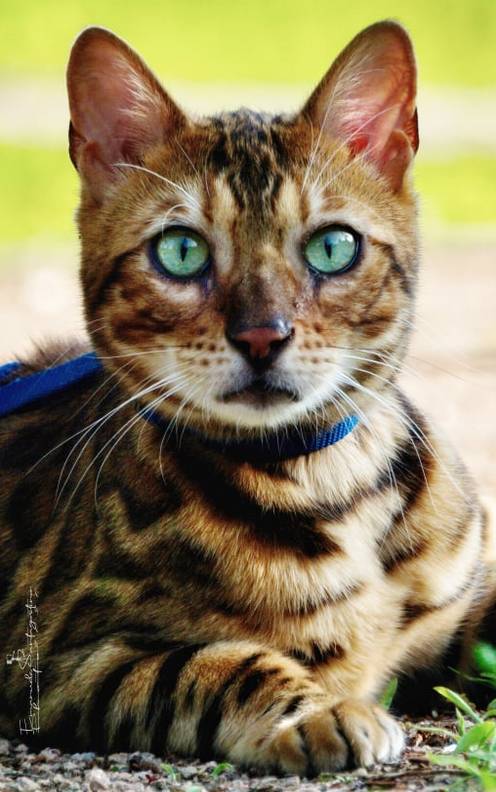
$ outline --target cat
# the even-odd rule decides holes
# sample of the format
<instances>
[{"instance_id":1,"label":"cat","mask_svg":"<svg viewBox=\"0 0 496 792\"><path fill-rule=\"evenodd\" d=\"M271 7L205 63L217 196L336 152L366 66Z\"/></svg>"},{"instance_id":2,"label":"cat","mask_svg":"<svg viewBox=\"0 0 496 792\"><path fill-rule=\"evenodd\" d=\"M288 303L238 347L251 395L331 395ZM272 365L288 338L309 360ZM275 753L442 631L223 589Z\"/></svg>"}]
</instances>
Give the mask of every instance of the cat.
<instances>
[{"instance_id":1,"label":"cat","mask_svg":"<svg viewBox=\"0 0 496 792\"><path fill-rule=\"evenodd\" d=\"M404 743L402 727L378 702L388 679L400 674L411 706L422 704L421 686L407 681L415 672L432 681L436 669L459 661L467 667L475 634L495 637L496 563L490 551L491 534L469 476L453 450L402 393L396 382L411 334L418 266L417 204L412 182L413 159L418 147L415 62L411 41L400 24L384 20L360 32L339 56L299 113L273 117L245 110L197 119L185 115L129 45L104 28L86 28L75 42L69 61L70 155L82 181L78 222L82 246L81 280L90 347L47 348L3 373L3 383L37 381L74 358L94 366L89 372L8 413L0 421L0 621L2 657L17 650L26 641L26 598L35 596L40 678L39 733L30 739L70 750L143 750L225 760L266 771L304 775L399 759ZM26 707L26 678L12 655L0 668L0 732L13 738Z\"/></svg>"}]
</instances>

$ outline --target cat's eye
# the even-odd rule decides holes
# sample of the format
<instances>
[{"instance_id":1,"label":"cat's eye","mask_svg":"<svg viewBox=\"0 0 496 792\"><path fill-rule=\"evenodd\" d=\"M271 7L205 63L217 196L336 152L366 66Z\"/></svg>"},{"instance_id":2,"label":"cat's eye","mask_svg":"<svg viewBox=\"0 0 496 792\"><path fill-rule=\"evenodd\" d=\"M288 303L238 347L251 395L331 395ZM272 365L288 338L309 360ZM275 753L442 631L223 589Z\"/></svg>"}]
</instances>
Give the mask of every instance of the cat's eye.
<instances>
[{"instance_id":1,"label":"cat's eye","mask_svg":"<svg viewBox=\"0 0 496 792\"><path fill-rule=\"evenodd\" d=\"M182 228L172 228L165 231L152 242L152 251L156 264L162 268L167 274L175 278L184 279L195 277L202 273L208 265L210 260L210 252L207 242L198 234L190 229Z\"/></svg>"},{"instance_id":2,"label":"cat's eye","mask_svg":"<svg viewBox=\"0 0 496 792\"><path fill-rule=\"evenodd\" d=\"M349 229L341 226L332 226L315 232L306 243L304 249L304 256L308 264L320 273L327 274L340 273L351 267L356 261L359 250L359 237Z\"/></svg>"}]
</instances>

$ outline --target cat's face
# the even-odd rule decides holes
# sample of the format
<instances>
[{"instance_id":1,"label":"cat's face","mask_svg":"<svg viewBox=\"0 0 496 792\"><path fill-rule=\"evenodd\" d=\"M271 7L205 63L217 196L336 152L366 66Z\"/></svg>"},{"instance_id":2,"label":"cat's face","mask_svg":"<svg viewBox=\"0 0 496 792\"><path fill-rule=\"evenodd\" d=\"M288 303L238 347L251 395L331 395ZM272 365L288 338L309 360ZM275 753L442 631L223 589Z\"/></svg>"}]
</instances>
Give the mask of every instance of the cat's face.
<instances>
[{"instance_id":1,"label":"cat's face","mask_svg":"<svg viewBox=\"0 0 496 792\"><path fill-rule=\"evenodd\" d=\"M109 33L96 29L86 31L75 45L68 70L72 115L71 154L83 178L83 198L79 216L83 246L83 280L89 328L98 350L123 377L131 394L163 413L201 426L264 430L296 423L326 423L358 410L391 379L403 351L410 320L416 261L415 203L406 171L417 145L414 109L415 73L409 40L401 27L384 22L365 31L342 54L300 114L290 118L272 118L245 111L195 122L178 110L134 53Z\"/></svg>"}]
</instances>

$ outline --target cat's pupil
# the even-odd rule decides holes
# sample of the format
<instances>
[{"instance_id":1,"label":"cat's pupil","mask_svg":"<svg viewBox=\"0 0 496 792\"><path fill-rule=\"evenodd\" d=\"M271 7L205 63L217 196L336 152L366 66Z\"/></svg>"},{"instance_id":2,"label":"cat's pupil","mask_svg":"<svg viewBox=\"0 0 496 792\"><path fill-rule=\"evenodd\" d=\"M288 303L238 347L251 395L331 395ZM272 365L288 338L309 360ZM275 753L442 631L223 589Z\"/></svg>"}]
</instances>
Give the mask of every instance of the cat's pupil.
<instances>
[{"instance_id":1,"label":"cat's pupil","mask_svg":"<svg viewBox=\"0 0 496 792\"><path fill-rule=\"evenodd\" d=\"M185 237L183 237L181 241L180 249L180 253L181 261L184 261L188 253L188 251L191 245L191 242Z\"/></svg>"},{"instance_id":2,"label":"cat's pupil","mask_svg":"<svg viewBox=\"0 0 496 792\"><path fill-rule=\"evenodd\" d=\"M328 257L330 259L332 255L332 245L328 237L325 237L324 244L325 250Z\"/></svg>"}]
</instances>

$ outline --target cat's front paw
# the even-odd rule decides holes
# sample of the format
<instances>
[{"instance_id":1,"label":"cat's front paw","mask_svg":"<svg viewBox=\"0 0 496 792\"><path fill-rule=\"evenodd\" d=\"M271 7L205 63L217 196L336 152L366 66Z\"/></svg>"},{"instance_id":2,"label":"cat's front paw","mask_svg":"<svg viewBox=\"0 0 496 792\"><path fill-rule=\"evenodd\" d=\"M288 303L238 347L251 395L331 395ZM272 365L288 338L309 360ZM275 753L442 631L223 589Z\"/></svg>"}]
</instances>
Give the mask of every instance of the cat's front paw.
<instances>
[{"instance_id":1,"label":"cat's front paw","mask_svg":"<svg viewBox=\"0 0 496 792\"><path fill-rule=\"evenodd\" d=\"M266 748L272 764L277 766L279 772L310 776L362 766L367 767L376 763L393 762L400 757L404 744L404 734L398 723L379 706L357 700L346 700L333 707L322 706L280 723Z\"/></svg>"}]
</instances>

